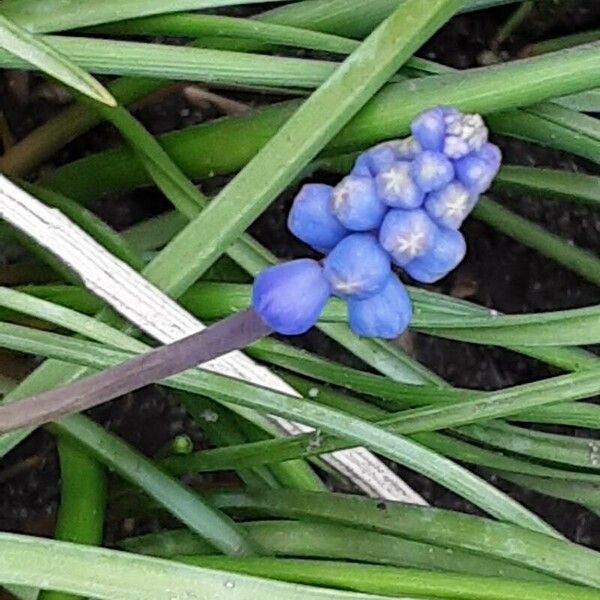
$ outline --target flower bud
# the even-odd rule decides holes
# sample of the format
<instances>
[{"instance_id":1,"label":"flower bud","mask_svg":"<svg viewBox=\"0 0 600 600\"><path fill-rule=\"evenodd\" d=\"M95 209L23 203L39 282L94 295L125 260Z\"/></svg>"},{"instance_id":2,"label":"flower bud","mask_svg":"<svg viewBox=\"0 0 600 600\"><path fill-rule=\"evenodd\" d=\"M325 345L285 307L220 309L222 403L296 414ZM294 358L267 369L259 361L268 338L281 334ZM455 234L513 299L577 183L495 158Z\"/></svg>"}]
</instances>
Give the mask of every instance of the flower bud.
<instances>
[{"instance_id":1,"label":"flower bud","mask_svg":"<svg viewBox=\"0 0 600 600\"><path fill-rule=\"evenodd\" d=\"M365 300L349 299L348 304L348 312L349 324L353 332L360 336L375 337L391 339L396 337L406 330L412 317L412 306L406 289L393 272L388 277L384 286L380 292Z\"/></svg>"},{"instance_id":2,"label":"flower bud","mask_svg":"<svg viewBox=\"0 0 600 600\"><path fill-rule=\"evenodd\" d=\"M439 106L425 111L418 115L411 123L411 131L413 136L424 150L429 150L439 152L443 150L444 146L446 130L445 116L443 111Z\"/></svg>"},{"instance_id":3,"label":"flower bud","mask_svg":"<svg viewBox=\"0 0 600 600\"><path fill-rule=\"evenodd\" d=\"M371 148L359 156L352 171L352 174L364 177L373 177L393 163L397 159L395 150L392 142L385 142Z\"/></svg>"},{"instance_id":4,"label":"flower bud","mask_svg":"<svg viewBox=\"0 0 600 600\"><path fill-rule=\"evenodd\" d=\"M425 255L433 245L439 229L423 209L404 210L400 209L392 209L387 214L380 229L379 240L382 247L387 250L396 264L403 266L418 257Z\"/></svg>"},{"instance_id":5,"label":"flower bud","mask_svg":"<svg viewBox=\"0 0 600 600\"><path fill-rule=\"evenodd\" d=\"M333 213L343 226L352 231L367 231L378 228L388 208L377 196L374 180L370 177L362 177L351 175L343 179L334 189L331 200Z\"/></svg>"},{"instance_id":6,"label":"flower bud","mask_svg":"<svg viewBox=\"0 0 600 600\"><path fill-rule=\"evenodd\" d=\"M446 125L446 135L443 150L444 154L453 160L457 160L465 156L471 152L480 150L488 139L488 131L483 121L482 117L478 114L464 114L456 112L445 116Z\"/></svg>"},{"instance_id":7,"label":"flower bud","mask_svg":"<svg viewBox=\"0 0 600 600\"><path fill-rule=\"evenodd\" d=\"M328 252L344 237L349 233L336 218L332 211L331 201L333 188L323 184L305 184L294 200L288 219L288 228L297 238L324 254Z\"/></svg>"},{"instance_id":8,"label":"flower bud","mask_svg":"<svg viewBox=\"0 0 600 600\"><path fill-rule=\"evenodd\" d=\"M299 259L270 267L264 270L255 280L252 291L252 308L275 332L285 335L296 335L304 333L315 325L330 296L331 290L328 282L319 263L310 259Z\"/></svg>"},{"instance_id":9,"label":"flower bud","mask_svg":"<svg viewBox=\"0 0 600 600\"><path fill-rule=\"evenodd\" d=\"M490 143L486 143L479 151L473 152L460 159L455 162L455 171L457 180L461 182L471 193L477 194L481 194L489 188L500 167L501 159L501 153L498 147Z\"/></svg>"},{"instance_id":10,"label":"flower bud","mask_svg":"<svg viewBox=\"0 0 600 600\"><path fill-rule=\"evenodd\" d=\"M391 207L409 209L418 208L423 202L425 194L422 190L416 183L411 174L411 162L399 161L394 163L386 169L381 172L376 178L376 188L379 196L385 204Z\"/></svg>"},{"instance_id":11,"label":"flower bud","mask_svg":"<svg viewBox=\"0 0 600 600\"><path fill-rule=\"evenodd\" d=\"M350 234L338 244L324 260L324 273L334 294L343 298L355 298L364 299L378 292L382 287L391 271L390 257L381 247L373 235L365 233Z\"/></svg>"},{"instance_id":12,"label":"flower bud","mask_svg":"<svg viewBox=\"0 0 600 600\"><path fill-rule=\"evenodd\" d=\"M453 229L458 229L476 204L478 197L472 193L461 183L457 181L451 181L446 187L431 193L426 197L424 206L427 213L436 224L442 227Z\"/></svg>"},{"instance_id":13,"label":"flower bud","mask_svg":"<svg viewBox=\"0 0 600 600\"><path fill-rule=\"evenodd\" d=\"M433 283L443 278L452 270L458 266L463 259L466 253L466 243L462 234L458 231L450 229L440 229L433 246L428 253L421 257L415 259L405 266L406 272L414 279L419 282L428 284Z\"/></svg>"},{"instance_id":14,"label":"flower bud","mask_svg":"<svg viewBox=\"0 0 600 600\"><path fill-rule=\"evenodd\" d=\"M415 181L424 192L430 192L441 188L448 184L454 177L454 168L452 163L444 154L437 152L425 150L417 155L412 163L412 175Z\"/></svg>"}]
</instances>

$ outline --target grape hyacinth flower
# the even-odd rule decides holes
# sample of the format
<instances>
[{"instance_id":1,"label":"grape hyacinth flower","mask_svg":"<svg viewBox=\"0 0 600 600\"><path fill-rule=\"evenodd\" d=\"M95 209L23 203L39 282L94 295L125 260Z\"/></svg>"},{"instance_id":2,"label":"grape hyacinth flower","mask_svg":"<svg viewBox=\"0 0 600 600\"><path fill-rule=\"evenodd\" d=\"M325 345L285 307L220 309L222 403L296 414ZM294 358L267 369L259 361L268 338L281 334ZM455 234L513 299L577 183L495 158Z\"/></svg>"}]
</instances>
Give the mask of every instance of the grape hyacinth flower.
<instances>
[{"instance_id":1,"label":"grape hyacinth flower","mask_svg":"<svg viewBox=\"0 0 600 600\"><path fill-rule=\"evenodd\" d=\"M336 188L315 183L304 186L294 201L287 225L296 237L327 255L322 264L305 258L267 268L256 278L252 291L251 308L237 313L187 338L153 350L151 361L144 355L135 357L118 366L59 389L49 391L0 408L0 432L39 425L66 414L88 408L243 347L273 332L288 335L302 334L314 326L332 294L347 300L349 326L357 335L391 339L399 335L407 328L412 316L412 308L407 291L391 268L392 260L416 281L430 285L444 277L461 262L466 252L465 239L458 229L474 207L480 194L489 188L500 167L502 157L499 148L488 142L488 132L480 115L462 113L453 107L438 107L423 111L411 124L412 136L402 140L391 140L373 147L358 158L351 173ZM41 403L48 407L41 414L37 409Z\"/></svg>"},{"instance_id":2,"label":"grape hyacinth flower","mask_svg":"<svg viewBox=\"0 0 600 600\"><path fill-rule=\"evenodd\" d=\"M457 112L445 116L446 125L446 136L444 142L443 152L450 158L454 160L460 159L471 152L480 150L488 140L488 131L481 116L477 114L464 114Z\"/></svg>"},{"instance_id":3,"label":"grape hyacinth flower","mask_svg":"<svg viewBox=\"0 0 600 600\"><path fill-rule=\"evenodd\" d=\"M397 159L403 161L408 161L412 160L424 149L415 138L413 135L406 138L389 142L386 143L392 146L396 154Z\"/></svg>"},{"instance_id":4,"label":"grape hyacinth flower","mask_svg":"<svg viewBox=\"0 0 600 600\"><path fill-rule=\"evenodd\" d=\"M326 255L322 268L313 261L294 261L287 267L269 269L257 279L253 299L254 308L270 327L281 333L306 331L316 321L330 294L347 301L349 325L357 335L390 338L395 337L405 330L411 317L411 306L405 287L391 269L392 262L417 281L427 284L436 283L462 262L466 252L466 241L458 230L477 202L479 196L489 188L500 167L502 156L499 148L488 142L488 132L480 115L464 114L452 107L437 107L425 111L412 120L410 137L380 143L358 157L351 172L334 188L319 184L304 185L293 204L287 225L296 237Z\"/></svg>"},{"instance_id":5,"label":"grape hyacinth flower","mask_svg":"<svg viewBox=\"0 0 600 600\"><path fill-rule=\"evenodd\" d=\"M474 114L464 114L451 107L437 107L423 112L414 119L411 125L411 129L413 136L424 149L443 153L452 160L457 160L472 152L480 150L487 141L488 137L488 131L480 115Z\"/></svg>"},{"instance_id":6,"label":"grape hyacinth flower","mask_svg":"<svg viewBox=\"0 0 600 600\"><path fill-rule=\"evenodd\" d=\"M377 194L374 180L370 177L351 175L344 178L334 189L331 200L333 213L343 226L352 231L368 231L378 228L386 212L387 208Z\"/></svg>"},{"instance_id":7,"label":"grape hyacinth flower","mask_svg":"<svg viewBox=\"0 0 600 600\"><path fill-rule=\"evenodd\" d=\"M411 163L407 161L398 161L393 163L387 168L379 173L376 178L376 187L378 195L386 205L395 208L411 209L420 207L423 202L426 193L419 187L413 178L411 172Z\"/></svg>"},{"instance_id":8,"label":"grape hyacinth flower","mask_svg":"<svg viewBox=\"0 0 600 600\"><path fill-rule=\"evenodd\" d=\"M441 107L437 107L420 113L411 123L411 131L415 139L422 149L438 152L443 152L446 132L445 110Z\"/></svg>"},{"instance_id":9,"label":"grape hyacinth flower","mask_svg":"<svg viewBox=\"0 0 600 600\"><path fill-rule=\"evenodd\" d=\"M393 143L385 142L374 147L361 154L356 161L351 174L366 177L375 177L383 170L387 168L397 160L397 155Z\"/></svg>"},{"instance_id":10,"label":"grape hyacinth flower","mask_svg":"<svg viewBox=\"0 0 600 600\"><path fill-rule=\"evenodd\" d=\"M294 200L288 219L288 228L296 237L321 253L327 253L340 241L350 233L338 220L332 212L332 199L333 187L326 185L313 183L304 185Z\"/></svg>"},{"instance_id":11,"label":"grape hyacinth flower","mask_svg":"<svg viewBox=\"0 0 600 600\"><path fill-rule=\"evenodd\" d=\"M475 194L481 194L489 188L500 167L501 161L501 153L498 147L491 143L487 143L478 151L472 152L455 162L455 171L457 180L461 182L469 191Z\"/></svg>"},{"instance_id":12,"label":"grape hyacinth flower","mask_svg":"<svg viewBox=\"0 0 600 600\"><path fill-rule=\"evenodd\" d=\"M450 182L454 177L454 167L451 161L442 153L426 150L424 150L416 156L412 163L412 176L415 181L423 192L431 192L442 188Z\"/></svg>"},{"instance_id":13,"label":"grape hyacinth flower","mask_svg":"<svg viewBox=\"0 0 600 600\"><path fill-rule=\"evenodd\" d=\"M444 277L462 261L466 253L466 243L463 235L458 231L450 229L440 229L433 246L428 253L421 257L417 258L410 262L404 267L407 273L414 279L422 283L430 284L440 280Z\"/></svg>"},{"instance_id":14,"label":"grape hyacinth flower","mask_svg":"<svg viewBox=\"0 0 600 600\"><path fill-rule=\"evenodd\" d=\"M412 317L412 306L406 289L395 274L390 274L382 290L376 294L364 300L352 299L348 300L348 314L349 324L353 332L360 336L385 338L392 339L397 337L406 330Z\"/></svg>"},{"instance_id":15,"label":"grape hyacinth flower","mask_svg":"<svg viewBox=\"0 0 600 600\"><path fill-rule=\"evenodd\" d=\"M296 335L304 333L315 325L331 294L331 289L320 264L312 259L298 259L267 268L257 277L253 285L251 306L254 310L270 328L278 333L286 335Z\"/></svg>"},{"instance_id":16,"label":"grape hyacinth flower","mask_svg":"<svg viewBox=\"0 0 600 600\"><path fill-rule=\"evenodd\" d=\"M433 246L439 229L423 209L406 210L398 209L392 209L387 214L380 229L379 240L382 247L389 253L396 264L403 267L413 260L426 254Z\"/></svg>"},{"instance_id":17,"label":"grape hyacinth flower","mask_svg":"<svg viewBox=\"0 0 600 600\"><path fill-rule=\"evenodd\" d=\"M457 181L451 181L447 186L428 195L425 201L425 209L430 218L438 225L444 227L454 229L458 229L474 207L477 201L477 196L469 191L463 184Z\"/></svg>"},{"instance_id":18,"label":"grape hyacinth flower","mask_svg":"<svg viewBox=\"0 0 600 600\"><path fill-rule=\"evenodd\" d=\"M356 233L344 238L331 252L324 260L324 274L334 294L344 299L353 298L364 299L380 291L391 272L391 263L389 255L382 248L373 234L363 233Z\"/></svg>"}]
</instances>

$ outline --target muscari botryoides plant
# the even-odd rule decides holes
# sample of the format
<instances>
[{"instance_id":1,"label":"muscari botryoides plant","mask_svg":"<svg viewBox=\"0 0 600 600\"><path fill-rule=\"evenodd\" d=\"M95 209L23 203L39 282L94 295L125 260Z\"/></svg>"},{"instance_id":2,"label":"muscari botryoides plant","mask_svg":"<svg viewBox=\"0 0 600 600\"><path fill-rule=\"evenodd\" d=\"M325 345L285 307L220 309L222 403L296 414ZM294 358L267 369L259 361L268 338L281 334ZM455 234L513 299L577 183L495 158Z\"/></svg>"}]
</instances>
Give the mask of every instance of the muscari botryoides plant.
<instances>
[{"instance_id":1,"label":"muscari botryoides plant","mask_svg":"<svg viewBox=\"0 0 600 600\"><path fill-rule=\"evenodd\" d=\"M427 284L440 280L461 262L466 252L466 242L459 228L475 206L480 195L489 188L500 167L501 155L499 148L488 141L488 131L480 115L462 113L452 107L437 107L422 113L412 121L410 137L380 144L359 155L351 172L334 187L318 183L305 184L294 200L287 226L295 236L326 257L320 262L305 257L268 268L257 277L253 288L252 307L275 332L288 335L302 334L314 325L330 297L337 296L347 302L349 326L359 336L395 338L406 329L411 319L412 309L408 293L392 267L400 267L415 281Z\"/></svg>"},{"instance_id":2,"label":"muscari botryoides plant","mask_svg":"<svg viewBox=\"0 0 600 600\"><path fill-rule=\"evenodd\" d=\"M38 394L0 407L0 432L41 424L62 415L86 409L246 345L273 332L288 335L302 334L314 326L331 295L347 302L349 326L357 335L390 339L399 336L408 326L412 316L412 306L406 288L392 268L401 268L416 281L428 284L438 281L457 266L466 254L466 242L459 228L500 169L501 151L488 141L488 131L479 115L466 115L451 107L438 107L423 112L411 123L412 136L379 144L360 155L350 173L335 187L314 183L305 185L294 200L288 222L289 229L298 238L326 257L320 262L306 257L266 268L255 280L250 309L232 316L203 331L66 386Z\"/></svg>"}]
</instances>

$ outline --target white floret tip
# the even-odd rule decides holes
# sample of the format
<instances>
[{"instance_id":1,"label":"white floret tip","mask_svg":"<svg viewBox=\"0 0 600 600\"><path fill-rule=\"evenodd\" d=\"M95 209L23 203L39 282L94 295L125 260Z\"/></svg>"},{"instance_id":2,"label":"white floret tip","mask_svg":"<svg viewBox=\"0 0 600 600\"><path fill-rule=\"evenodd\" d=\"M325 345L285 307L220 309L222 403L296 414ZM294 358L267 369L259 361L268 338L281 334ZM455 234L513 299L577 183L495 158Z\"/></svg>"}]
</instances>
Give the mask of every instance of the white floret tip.
<instances>
[{"instance_id":1,"label":"white floret tip","mask_svg":"<svg viewBox=\"0 0 600 600\"><path fill-rule=\"evenodd\" d=\"M412 258L419 256L425 250L425 235L423 232L413 231L399 237L395 245L397 251L401 254L407 255Z\"/></svg>"}]
</instances>

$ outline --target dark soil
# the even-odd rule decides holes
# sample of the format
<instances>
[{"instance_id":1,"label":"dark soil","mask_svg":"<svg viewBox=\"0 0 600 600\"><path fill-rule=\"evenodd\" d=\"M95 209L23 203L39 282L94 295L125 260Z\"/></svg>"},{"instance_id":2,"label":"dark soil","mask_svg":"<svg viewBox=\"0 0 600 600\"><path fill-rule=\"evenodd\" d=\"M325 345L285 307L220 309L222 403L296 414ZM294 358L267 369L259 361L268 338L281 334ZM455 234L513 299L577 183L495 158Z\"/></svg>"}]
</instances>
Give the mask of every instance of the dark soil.
<instances>
[{"instance_id":1,"label":"dark soil","mask_svg":"<svg viewBox=\"0 0 600 600\"><path fill-rule=\"evenodd\" d=\"M435 289L510 313L528 312L582 306L600 302L600 291L577 276L472 218L465 227L470 250L464 264ZM50 533L58 498L58 469L52 437L40 429L0 463L0 529L45 534ZM465 387L491 389L531 381L554 374L552 370L532 360L501 349L447 341L416 335L410 341L418 358L450 382ZM153 454L177 433L188 432L200 448L207 443L176 403L157 388L149 388L107 405L94 413L98 420L148 454ZM419 54L458 68L470 68L490 59L493 38L510 11L510 7L456 17ZM600 27L600 4L595 0L563 2L543 2L495 56L502 60L514 57L528 42ZM599 251L600 215L589 208L555 201L518 197L498 197L505 205L593 253ZM559 501L495 479L482 473L572 539L590 546L600 547L600 518L577 505ZM46 86L36 79L17 74L0 82L0 102L13 132L19 138L59 109L55 102L42 97ZM177 90L157 102L146 104L135 113L155 134L215 117L220 111L206 102L192 107ZM158 193L145 190L103 199L96 207L99 214L118 229L167 208L167 203ZM252 234L282 257L299 256L307 251L288 235L284 225L292 194L285 194L252 226ZM499 139L508 163L551 167L599 173L596 166L556 151ZM72 143L58 155L54 164L59 164L118 143L118 135L105 124ZM471 511L475 509L442 488L413 473L398 469L407 480L435 506ZM304 341L309 348L341 361L357 364L333 343L312 335ZM263 97L232 93L227 96L253 105L266 101ZM17 469L9 478L2 477L6 469Z\"/></svg>"}]
</instances>

